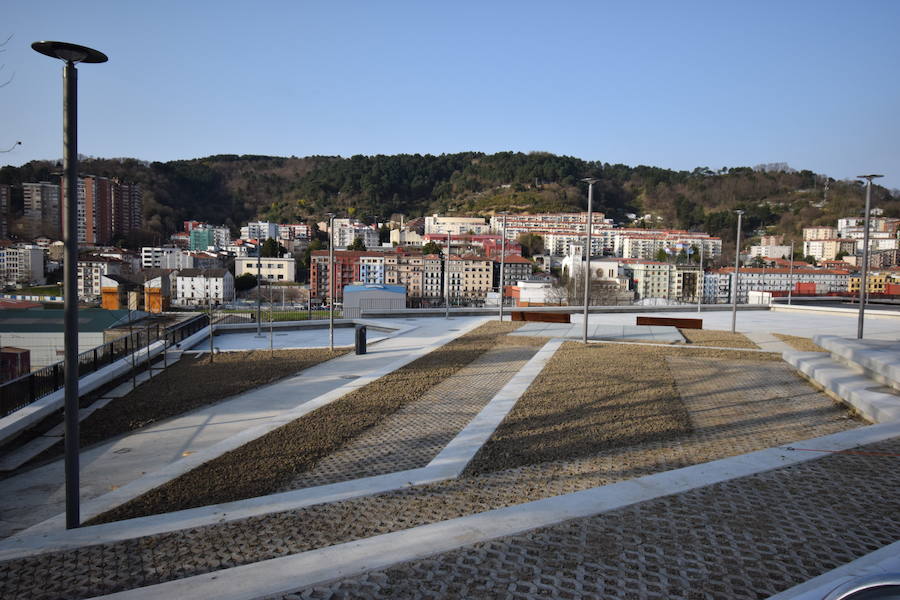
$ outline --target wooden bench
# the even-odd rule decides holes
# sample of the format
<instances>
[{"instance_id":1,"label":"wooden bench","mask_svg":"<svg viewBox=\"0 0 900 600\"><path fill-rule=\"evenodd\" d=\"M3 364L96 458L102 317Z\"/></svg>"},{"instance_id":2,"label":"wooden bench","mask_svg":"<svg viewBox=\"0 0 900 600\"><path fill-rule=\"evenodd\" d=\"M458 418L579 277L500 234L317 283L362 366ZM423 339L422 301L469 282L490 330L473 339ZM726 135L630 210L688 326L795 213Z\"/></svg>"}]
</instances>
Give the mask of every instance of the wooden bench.
<instances>
[{"instance_id":1,"label":"wooden bench","mask_svg":"<svg viewBox=\"0 0 900 600\"><path fill-rule=\"evenodd\" d=\"M649 317L647 316L636 316L636 325L648 325L671 326L688 329L702 329L702 319L692 318Z\"/></svg>"},{"instance_id":2,"label":"wooden bench","mask_svg":"<svg viewBox=\"0 0 900 600\"><path fill-rule=\"evenodd\" d=\"M511 321L527 321L540 322L563 323L571 323L571 314L566 313L511 311Z\"/></svg>"}]
</instances>

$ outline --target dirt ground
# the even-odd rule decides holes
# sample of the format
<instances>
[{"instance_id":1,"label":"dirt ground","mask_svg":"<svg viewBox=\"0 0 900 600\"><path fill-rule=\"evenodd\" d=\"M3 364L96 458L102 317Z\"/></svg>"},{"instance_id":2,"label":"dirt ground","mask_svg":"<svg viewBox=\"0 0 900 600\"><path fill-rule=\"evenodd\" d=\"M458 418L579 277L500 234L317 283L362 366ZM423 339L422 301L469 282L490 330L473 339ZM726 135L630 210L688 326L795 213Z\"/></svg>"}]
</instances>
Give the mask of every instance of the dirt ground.
<instances>
[{"instance_id":1,"label":"dirt ground","mask_svg":"<svg viewBox=\"0 0 900 600\"><path fill-rule=\"evenodd\" d=\"M471 475L552 461L573 459L610 449L675 438L691 432L691 422L665 358L672 355L683 355L685 350L633 345L624 351L621 345L583 345L569 342L559 350L469 465L466 472ZM691 357L729 357L770 361L770 355L757 353L691 350Z\"/></svg>"},{"instance_id":2,"label":"dirt ground","mask_svg":"<svg viewBox=\"0 0 900 600\"><path fill-rule=\"evenodd\" d=\"M210 364L208 356L185 355L177 362L124 397L114 400L92 414L81 423L81 445L88 446L127 432L136 430L158 421L175 416L283 378L330 359L348 353L348 349L336 349L333 353L326 349L290 350L233 352L217 354L214 361Z\"/></svg>"},{"instance_id":3,"label":"dirt ground","mask_svg":"<svg viewBox=\"0 0 900 600\"><path fill-rule=\"evenodd\" d=\"M758 349L758 346L741 333L732 333L728 331L695 329L679 329L679 331L685 338L689 344L713 347L732 348L745 348Z\"/></svg>"},{"instance_id":4,"label":"dirt ground","mask_svg":"<svg viewBox=\"0 0 900 600\"><path fill-rule=\"evenodd\" d=\"M796 350L808 352L827 352L825 349L816 344L809 338L777 333L772 334Z\"/></svg>"},{"instance_id":5,"label":"dirt ground","mask_svg":"<svg viewBox=\"0 0 900 600\"><path fill-rule=\"evenodd\" d=\"M503 345L542 346L546 339L505 335L522 324L489 322L405 366L309 414L198 467L194 470L92 520L89 525L243 499L272 493L298 474L312 467L317 461L445 379L490 349Z\"/></svg>"}]
</instances>

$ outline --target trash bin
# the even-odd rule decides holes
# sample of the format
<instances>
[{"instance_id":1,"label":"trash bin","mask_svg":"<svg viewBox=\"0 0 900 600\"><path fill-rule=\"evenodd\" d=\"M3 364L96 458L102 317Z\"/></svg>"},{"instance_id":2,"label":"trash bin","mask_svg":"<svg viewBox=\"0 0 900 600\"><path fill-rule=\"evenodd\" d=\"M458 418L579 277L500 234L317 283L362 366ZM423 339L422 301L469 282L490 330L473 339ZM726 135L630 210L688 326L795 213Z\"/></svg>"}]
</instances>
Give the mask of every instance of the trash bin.
<instances>
[{"instance_id":1,"label":"trash bin","mask_svg":"<svg viewBox=\"0 0 900 600\"><path fill-rule=\"evenodd\" d=\"M357 325L355 332L355 352L357 355L366 354L366 326Z\"/></svg>"}]
</instances>

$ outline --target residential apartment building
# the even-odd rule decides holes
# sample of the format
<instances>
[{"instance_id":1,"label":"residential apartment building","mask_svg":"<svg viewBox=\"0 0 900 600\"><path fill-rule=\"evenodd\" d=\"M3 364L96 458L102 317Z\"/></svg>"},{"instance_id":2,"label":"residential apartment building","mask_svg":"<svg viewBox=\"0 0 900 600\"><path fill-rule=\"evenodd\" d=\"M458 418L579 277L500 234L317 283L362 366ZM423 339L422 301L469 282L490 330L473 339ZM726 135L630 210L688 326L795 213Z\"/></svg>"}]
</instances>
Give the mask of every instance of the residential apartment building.
<instances>
[{"instance_id":1,"label":"residential apartment building","mask_svg":"<svg viewBox=\"0 0 900 600\"><path fill-rule=\"evenodd\" d=\"M498 288L501 284L504 288L507 286L514 286L520 281L531 279L533 263L529 260L518 255L510 254L505 257L503 264L503 278L502 285L500 280L501 262L500 257L494 258L493 271L493 287Z\"/></svg>"},{"instance_id":2,"label":"residential apartment building","mask_svg":"<svg viewBox=\"0 0 900 600\"><path fill-rule=\"evenodd\" d=\"M309 227L305 224L278 224L278 239L283 241L304 240L309 239Z\"/></svg>"},{"instance_id":3,"label":"residential apartment building","mask_svg":"<svg viewBox=\"0 0 900 600\"><path fill-rule=\"evenodd\" d=\"M488 258L470 255L450 256L449 261L449 271L448 276L450 297L471 300L483 300L493 286L493 260Z\"/></svg>"},{"instance_id":4,"label":"residential apartment building","mask_svg":"<svg viewBox=\"0 0 900 600\"><path fill-rule=\"evenodd\" d=\"M173 255L181 252L180 248L170 247L141 247L141 269L160 268L165 268L164 263L165 257Z\"/></svg>"},{"instance_id":5,"label":"residential apartment building","mask_svg":"<svg viewBox=\"0 0 900 600\"><path fill-rule=\"evenodd\" d=\"M460 235L469 233L474 234L487 234L491 233L491 226L486 223L484 218L478 217L464 217L442 216L435 214L425 218L424 234L447 234L447 233Z\"/></svg>"},{"instance_id":6,"label":"residential apartment building","mask_svg":"<svg viewBox=\"0 0 900 600\"><path fill-rule=\"evenodd\" d=\"M225 227L213 227L207 226L193 228L189 234L189 248L193 251L204 251L210 248L218 249L227 247L231 241L231 234L229 228Z\"/></svg>"},{"instance_id":7,"label":"residential apartment building","mask_svg":"<svg viewBox=\"0 0 900 600\"><path fill-rule=\"evenodd\" d=\"M738 290L738 302L743 303L747 301L749 291L786 292L791 289L794 293L811 295L847 291L849 282L849 272L845 270L821 269L809 269L759 268L745 268L740 268ZM731 301L734 275L734 268L730 267L710 272L707 276L715 281L715 294L711 301L725 303Z\"/></svg>"},{"instance_id":8,"label":"residential apartment building","mask_svg":"<svg viewBox=\"0 0 900 600\"><path fill-rule=\"evenodd\" d=\"M8 222L11 204L11 185L0 184L0 239L6 239L8 232Z\"/></svg>"},{"instance_id":9,"label":"residential apartment building","mask_svg":"<svg viewBox=\"0 0 900 600\"><path fill-rule=\"evenodd\" d=\"M756 245L750 247L750 257L773 258L782 258L786 259L790 258L791 248L790 246L778 245Z\"/></svg>"},{"instance_id":10,"label":"residential apartment building","mask_svg":"<svg viewBox=\"0 0 900 600\"><path fill-rule=\"evenodd\" d=\"M360 238L365 246L369 248L380 246L380 241L379 232L377 228L365 224L353 219L340 218L333 221L334 229L332 234L335 248L345 248L353 243L356 238Z\"/></svg>"},{"instance_id":11,"label":"residential apartment building","mask_svg":"<svg viewBox=\"0 0 900 600\"><path fill-rule=\"evenodd\" d=\"M115 258L95 256L80 259L77 264L77 289L79 299L90 301L100 298L101 292L101 277L105 275L123 275L123 260Z\"/></svg>"},{"instance_id":12,"label":"residential apartment building","mask_svg":"<svg viewBox=\"0 0 900 600\"><path fill-rule=\"evenodd\" d=\"M234 276L226 269L183 269L176 275L176 288L174 301L179 304L186 305L220 304L233 299L234 295Z\"/></svg>"},{"instance_id":13,"label":"residential apartment building","mask_svg":"<svg viewBox=\"0 0 900 600\"><path fill-rule=\"evenodd\" d=\"M857 250L857 240L848 238L831 238L827 239L805 240L803 244L803 251L805 256L813 256L817 261L828 260L836 260L838 254L855 254Z\"/></svg>"},{"instance_id":14,"label":"residential apartment building","mask_svg":"<svg viewBox=\"0 0 900 600\"><path fill-rule=\"evenodd\" d=\"M258 271L261 278L266 281L273 282L291 282L295 281L296 275L296 260L288 254L284 257L279 258L273 257L239 257L235 259L235 273L239 276L245 273L249 273L257 277Z\"/></svg>"},{"instance_id":15,"label":"residential apartment building","mask_svg":"<svg viewBox=\"0 0 900 600\"><path fill-rule=\"evenodd\" d=\"M367 253L356 251L335 251L333 268L334 272L334 285L333 294L336 301L341 301L343 297L343 287L359 280L359 258ZM310 296L326 303L330 295L330 286L329 251L325 250L312 251L310 269Z\"/></svg>"},{"instance_id":16,"label":"residential apartment building","mask_svg":"<svg viewBox=\"0 0 900 600\"><path fill-rule=\"evenodd\" d=\"M584 234L587 230L587 212L574 213L546 213L530 215L506 215L506 238L513 240L523 233L532 233L542 235L553 233ZM596 232L613 227L612 219L606 219L604 213L594 212L591 219L592 231ZM493 215L490 224L492 231L499 233L503 232L504 215Z\"/></svg>"},{"instance_id":17,"label":"residential apartment building","mask_svg":"<svg viewBox=\"0 0 900 600\"><path fill-rule=\"evenodd\" d=\"M61 219L61 198L59 185L44 181L36 183L22 183L23 191L24 208L23 217L26 237L32 238L45 234L55 239L62 238Z\"/></svg>"},{"instance_id":18,"label":"residential apartment building","mask_svg":"<svg viewBox=\"0 0 900 600\"><path fill-rule=\"evenodd\" d=\"M816 227L811 227L803 228L803 241L809 241L831 239L838 237L838 231L836 227L818 226Z\"/></svg>"},{"instance_id":19,"label":"residential apartment building","mask_svg":"<svg viewBox=\"0 0 900 600\"><path fill-rule=\"evenodd\" d=\"M279 229L278 224L269 222L258 221L256 222L250 222L245 226L241 227L240 232L241 239L246 240L257 240L264 241L270 238L277 239L279 235Z\"/></svg>"},{"instance_id":20,"label":"residential apartment building","mask_svg":"<svg viewBox=\"0 0 900 600\"><path fill-rule=\"evenodd\" d=\"M878 294L885 293L887 285L893 281L887 272L872 272L867 274L866 279L866 293L870 294L874 293ZM861 275L851 275L848 279L848 292L855 294L859 294Z\"/></svg>"},{"instance_id":21,"label":"residential apartment building","mask_svg":"<svg viewBox=\"0 0 900 600\"><path fill-rule=\"evenodd\" d=\"M18 244L4 247L0 247L0 285L8 286L38 284L45 283L44 270L44 253L39 247L29 244Z\"/></svg>"}]
</instances>

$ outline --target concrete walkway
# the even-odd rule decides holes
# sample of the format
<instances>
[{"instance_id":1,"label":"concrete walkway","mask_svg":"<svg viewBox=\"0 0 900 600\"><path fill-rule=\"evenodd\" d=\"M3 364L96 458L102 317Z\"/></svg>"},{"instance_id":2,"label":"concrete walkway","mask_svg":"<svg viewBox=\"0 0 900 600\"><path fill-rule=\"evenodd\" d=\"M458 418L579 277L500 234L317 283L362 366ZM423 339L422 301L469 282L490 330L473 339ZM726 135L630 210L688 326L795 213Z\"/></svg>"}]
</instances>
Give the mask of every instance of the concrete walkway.
<instances>
[{"instance_id":1,"label":"concrete walkway","mask_svg":"<svg viewBox=\"0 0 900 600\"><path fill-rule=\"evenodd\" d=\"M356 378L382 373L386 368L397 369L399 361L408 362L486 321L489 317L462 317L451 319L418 319L415 323L402 319L382 320L388 327L417 327L406 333L371 346L367 354L359 356L351 354L316 366L298 375L152 426L81 452L81 494L84 519L91 514L87 503L153 472L173 464L325 394L346 385ZM55 517L43 530L51 530L64 527L59 515L65 510L63 461L59 460L0 482L0 536L6 537Z\"/></svg>"}]
</instances>

